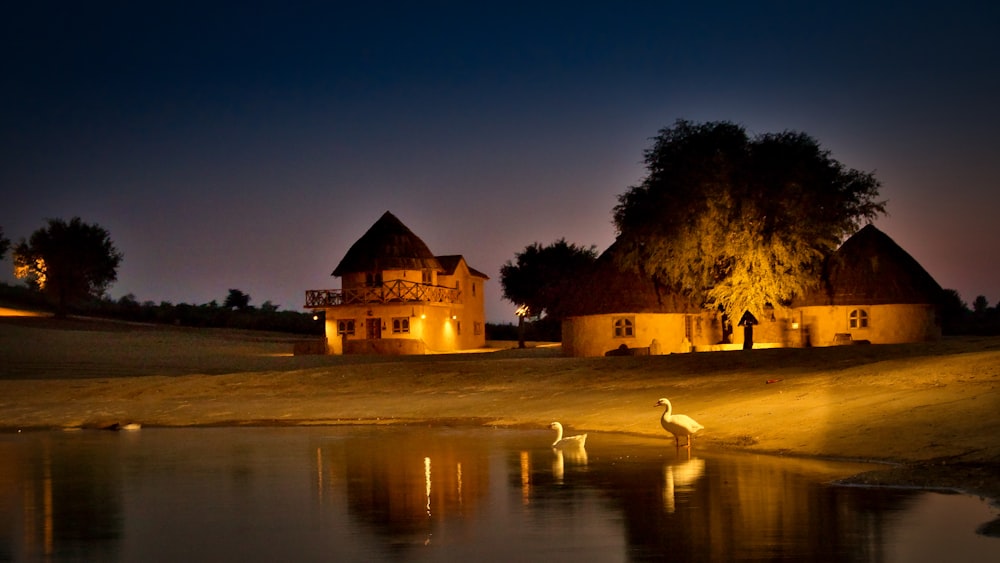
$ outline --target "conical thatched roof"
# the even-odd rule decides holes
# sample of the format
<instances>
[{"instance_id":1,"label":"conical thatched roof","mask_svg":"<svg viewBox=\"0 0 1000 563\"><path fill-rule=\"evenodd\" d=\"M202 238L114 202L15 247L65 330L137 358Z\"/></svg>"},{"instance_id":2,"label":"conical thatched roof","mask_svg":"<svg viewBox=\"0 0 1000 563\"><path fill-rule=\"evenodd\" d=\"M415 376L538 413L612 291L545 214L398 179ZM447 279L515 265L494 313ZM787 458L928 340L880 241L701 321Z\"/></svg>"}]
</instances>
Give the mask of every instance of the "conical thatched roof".
<instances>
[{"instance_id":1,"label":"conical thatched roof","mask_svg":"<svg viewBox=\"0 0 1000 563\"><path fill-rule=\"evenodd\" d=\"M625 271L618 267L615 255L618 249L617 240L597 258L592 269L578 280L567 294L567 300L563 307L565 316L574 316L625 313L696 313L702 311L689 300L678 294L671 292L651 279L632 272Z\"/></svg>"},{"instance_id":2,"label":"conical thatched roof","mask_svg":"<svg viewBox=\"0 0 1000 563\"><path fill-rule=\"evenodd\" d=\"M441 270L441 265L423 241L387 210L378 221L359 239L351 247L331 275L342 276L349 273L370 272L392 269L418 270L423 269Z\"/></svg>"},{"instance_id":3,"label":"conical thatched roof","mask_svg":"<svg viewBox=\"0 0 1000 563\"><path fill-rule=\"evenodd\" d=\"M828 260L821 287L796 300L792 306L909 304L933 304L939 301L942 289L920 264L883 232L869 224L849 238Z\"/></svg>"}]
</instances>

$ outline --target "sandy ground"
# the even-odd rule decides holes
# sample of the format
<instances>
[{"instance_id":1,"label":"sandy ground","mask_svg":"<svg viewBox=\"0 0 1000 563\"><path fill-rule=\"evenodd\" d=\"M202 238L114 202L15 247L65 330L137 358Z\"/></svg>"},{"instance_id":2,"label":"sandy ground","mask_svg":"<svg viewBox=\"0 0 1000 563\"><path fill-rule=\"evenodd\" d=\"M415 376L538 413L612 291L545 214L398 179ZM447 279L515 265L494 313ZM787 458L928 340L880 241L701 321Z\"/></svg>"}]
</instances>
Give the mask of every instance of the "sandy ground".
<instances>
[{"instance_id":1,"label":"sandy ground","mask_svg":"<svg viewBox=\"0 0 1000 563\"><path fill-rule=\"evenodd\" d=\"M649 357L563 358L558 347L535 346L520 351L503 342L487 353L411 357L291 356L293 336L249 332L187 329L76 319L59 321L45 317L5 316L0 308L0 431L46 428L99 427L137 423L146 426L298 424L466 424L540 428L557 419L571 432L602 431L664 437L664 446L673 448L673 441L660 427L656 399L668 396L677 412L689 415L705 426L693 448L734 448L781 455L814 456L888 462L885 470L852 478L860 483L951 488L1000 499L1000 338L951 338L932 344L722 352Z\"/></svg>"}]
</instances>

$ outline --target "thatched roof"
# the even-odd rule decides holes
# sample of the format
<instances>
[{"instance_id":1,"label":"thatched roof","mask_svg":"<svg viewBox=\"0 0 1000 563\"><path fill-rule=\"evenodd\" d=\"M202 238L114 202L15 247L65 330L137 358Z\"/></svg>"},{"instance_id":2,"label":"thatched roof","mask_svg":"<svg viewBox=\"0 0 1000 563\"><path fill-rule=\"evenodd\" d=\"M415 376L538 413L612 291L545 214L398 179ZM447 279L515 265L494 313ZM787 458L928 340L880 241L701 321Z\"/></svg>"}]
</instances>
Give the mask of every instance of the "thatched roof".
<instances>
[{"instance_id":1,"label":"thatched roof","mask_svg":"<svg viewBox=\"0 0 1000 563\"><path fill-rule=\"evenodd\" d=\"M458 265L465 258L461 255L445 255L436 257L441 265L443 273L447 275L453 275ZM466 264L471 275L488 280L488 276Z\"/></svg>"},{"instance_id":2,"label":"thatched roof","mask_svg":"<svg viewBox=\"0 0 1000 563\"><path fill-rule=\"evenodd\" d=\"M565 316L574 316L625 313L696 313L702 311L688 299L637 273L626 271L619 267L615 258L618 247L617 240L598 257L590 271L579 279L567 293L567 299L563 307Z\"/></svg>"},{"instance_id":3,"label":"thatched roof","mask_svg":"<svg viewBox=\"0 0 1000 563\"><path fill-rule=\"evenodd\" d=\"M829 259L826 266L821 287L794 301L792 306L907 304L933 304L939 301L942 291L941 287L918 262L883 232L869 224L849 238Z\"/></svg>"},{"instance_id":4,"label":"thatched roof","mask_svg":"<svg viewBox=\"0 0 1000 563\"><path fill-rule=\"evenodd\" d=\"M351 247L331 275L339 276L351 273L383 271L388 269L413 270L430 269L441 270L441 264L424 242L387 210L378 221L359 239Z\"/></svg>"}]
</instances>

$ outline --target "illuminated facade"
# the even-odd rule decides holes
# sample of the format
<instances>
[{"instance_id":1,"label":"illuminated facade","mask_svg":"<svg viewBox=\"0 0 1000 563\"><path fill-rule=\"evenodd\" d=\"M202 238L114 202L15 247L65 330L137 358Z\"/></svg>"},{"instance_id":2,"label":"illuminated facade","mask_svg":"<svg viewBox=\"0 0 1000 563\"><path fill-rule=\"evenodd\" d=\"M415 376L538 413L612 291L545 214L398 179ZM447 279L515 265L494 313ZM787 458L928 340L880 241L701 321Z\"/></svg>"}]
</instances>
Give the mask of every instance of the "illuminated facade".
<instances>
[{"instance_id":1,"label":"illuminated facade","mask_svg":"<svg viewBox=\"0 0 1000 563\"><path fill-rule=\"evenodd\" d=\"M937 308L942 292L936 281L907 253L886 235L870 224L847 240L828 261L819 288L795 299L789 308L765 312L753 327L753 348L825 346L862 342L880 344L932 341L942 337ZM716 312L703 310L649 281L614 267L614 243L598 260L590 276L581 283L573 299L575 310L562 322L562 342L564 354L573 356L635 355L743 349L744 331Z\"/></svg>"},{"instance_id":2,"label":"illuminated facade","mask_svg":"<svg viewBox=\"0 0 1000 563\"><path fill-rule=\"evenodd\" d=\"M324 312L328 354L416 354L443 353L485 347L485 320L484 293L487 276L469 266L461 255L434 256L421 239L387 211L349 250L332 274L341 278L341 289L306 291L306 308Z\"/></svg>"}]
</instances>

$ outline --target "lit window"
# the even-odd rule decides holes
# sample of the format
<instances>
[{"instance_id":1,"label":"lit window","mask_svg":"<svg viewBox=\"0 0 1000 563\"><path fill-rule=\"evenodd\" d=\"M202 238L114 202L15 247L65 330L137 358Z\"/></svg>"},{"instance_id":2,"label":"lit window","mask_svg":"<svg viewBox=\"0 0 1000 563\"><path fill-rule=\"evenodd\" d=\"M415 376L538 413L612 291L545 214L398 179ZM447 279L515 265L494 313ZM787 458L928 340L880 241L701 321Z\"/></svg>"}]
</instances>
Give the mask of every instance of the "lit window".
<instances>
[{"instance_id":1,"label":"lit window","mask_svg":"<svg viewBox=\"0 0 1000 563\"><path fill-rule=\"evenodd\" d=\"M869 325L868 312L862 309L851 310L849 317L849 329L861 329L868 328Z\"/></svg>"},{"instance_id":2,"label":"lit window","mask_svg":"<svg viewBox=\"0 0 1000 563\"><path fill-rule=\"evenodd\" d=\"M392 334L405 334L410 332L409 318L405 317L397 317L392 319Z\"/></svg>"},{"instance_id":3,"label":"lit window","mask_svg":"<svg viewBox=\"0 0 1000 563\"><path fill-rule=\"evenodd\" d=\"M614 319L613 325L614 329L614 338L630 338L634 336L634 321L632 317L620 317Z\"/></svg>"},{"instance_id":4,"label":"lit window","mask_svg":"<svg viewBox=\"0 0 1000 563\"><path fill-rule=\"evenodd\" d=\"M355 321L352 319L342 319L337 321L337 331L338 335L346 335L353 336L355 333Z\"/></svg>"}]
</instances>

